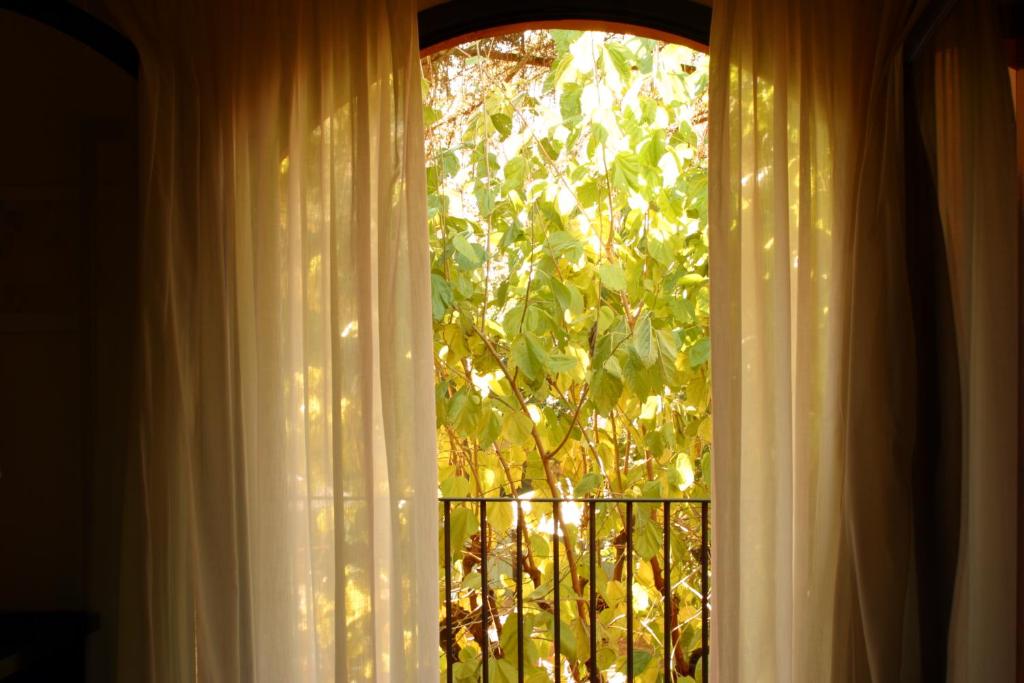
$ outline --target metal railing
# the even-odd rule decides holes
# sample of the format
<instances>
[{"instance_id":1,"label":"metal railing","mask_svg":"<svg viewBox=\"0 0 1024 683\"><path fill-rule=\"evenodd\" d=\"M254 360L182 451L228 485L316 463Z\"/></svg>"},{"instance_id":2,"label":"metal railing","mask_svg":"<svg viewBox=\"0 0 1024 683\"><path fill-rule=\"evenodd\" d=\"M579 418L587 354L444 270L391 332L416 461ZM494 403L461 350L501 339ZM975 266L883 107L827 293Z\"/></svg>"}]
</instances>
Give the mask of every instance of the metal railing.
<instances>
[{"instance_id":1,"label":"metal railing","mask_svg":"<svg viewBox=\"0 0 1024 683\"><path fill-rule=\"evenodd\" d=\"M585 629L589 647L584 671L575 671L573 678L598 683L604 680L597 659L598 629L592 627L598 620L599 610L607 607L598 595L598 563L602 550L613 552L613 572L618 577L625 566L626 680L633 681L636 674L634 646L634 584L636 508L648 513L643 524L656 524L660 508L661 547L650 561L656 573L660 567L662 602L661 667L665 681L675 681L683 675L695 676L696 661L701 661L701 682L708 680L709 596L709 557L708 520L710 501L706 499L620 498L496 498L452 497L438 499L442 507L444 567L444 621L440 644L446 659L446 681L452 683L457 651L453 606L452 505L475 509L479 529L459 551L464 554L463 579L466 575L466 562L479 569L480 589L472 594L472 604L479 604L479 615L459 608L464 628L466 619L480 620L473 624L473 636L480 648L482 681L490 681L490 659L506 655L490 636L492 627L500 634L502 627L487 566L492 533L488 523L488 509L498 505L514 505L514 563L516 651L515 664L518 681L523 682L526 670L524 659L524 538L527 534L523 506L551 505L551 524L552 600L537 604L553 616L553 657L550 672L556 683L563 679L561 564L563 553L568 564L573 556L564 514L567 505L584 506L586 515L578 520L579 536L586 525L588 570L585 593L569 599L578 602L580 618L587 614ZM692 539L699 536L699 549L688 548L699 570L700 647L687 658L678 641L682 630L677 617L680 598L672 579L673 561L682 564L689 558L675 559L672 554L672 530ZM623 517L623 530L614 538L602 538L603 546L598 543L598 506L616 506ZM536 565L530 575L536 592L539 588ZM681 518L677 511L681 509L690 516ZM647 534L647 551L651 545ZM696 594L694 587L684 586ZM645 668L653 657L645 660Z\"/></svg>"}]
</instances>

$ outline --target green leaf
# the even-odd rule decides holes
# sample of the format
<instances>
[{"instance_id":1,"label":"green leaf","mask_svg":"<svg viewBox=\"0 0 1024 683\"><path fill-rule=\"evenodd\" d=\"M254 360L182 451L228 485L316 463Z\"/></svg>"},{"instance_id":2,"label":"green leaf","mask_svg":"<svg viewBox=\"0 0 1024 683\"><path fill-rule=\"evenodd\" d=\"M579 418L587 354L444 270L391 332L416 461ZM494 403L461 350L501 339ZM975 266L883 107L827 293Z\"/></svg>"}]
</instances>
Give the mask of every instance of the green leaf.
<instances>
[{"instance_id":1,"label":"green leaf","mask_svg":"<svg viewBox=\"0 0 1024 683\"><path fill-rule=\"evenodd\" d=\"M512 503L493 503L488 506L487 520L489 528L493 534L503 534L512 528L513 518Z\"/></svg>"},{"instance_id":2,"label":"green leaf","mask_svg":"<svg viewBox=\"0 0 1024 683\"><path fill-rule=\"evenodd\" d=\"M502 113L496 113L491 115L491 121L498 132L502 140L506 139L511 134L513 125L511 117Z\"/></svg>"},{"instance_id":3,"label":"green leaf","mask_svg":"<svg viewBox=\"0 0 1024 683\"><path fill-rule=\"evenodd\" d=\"M598 316L598 333L603 334L616 322L617 317L612 309L608 306L602 306L599 311Z\"/></svg>"},{"instance_id":4,"label":"green leaf","mask_svg":"<svg viewBox=\"0 0 1024 683\"><path fill-rule=\"evenodd\" d=\"M529 541L530 550L537 556L544 557L548 557L550 554L550 546L543 535L534 534L530 536ZM528 519L526 523L530 523Z\"/></svg>"},{"instance_id":5,"label":"green leaf","mask_svg":"<svg viewBox=\"0 0 1024 683\"><path fill-rule=\"evenodd\" d=\"M512 349L512 355L515 366L530 380L535 381L543 377L545 369L550 366L550 357L538 338L532 333L526 332L514 342Z\"/></svg>"},{"instance_id":6,"label":"green leaf","mask_svg":"<svg viewBox=\"0 0 1024 683\"><path fill-rule=\"evenodd\" d=\"M468 389L463 387L451 400L448 407L447 418L448 422L454 426L465 435L469 435L475 432L476 425L480 415L479 398Z\"/></svg>"},{"instance_id":7,"label":"green leaf","mask_svg":"<svg viewBox=\"0 0 1024 683\"><path fill-rule=\"evenodd\" d=\"M526 172L527 166L525 159L521 156L515 156L507 162L503 170L504 177L504 181L502 185L502 191L506 194L509 190L522 187Z\"/></svg>"},{"instance_id":8,"label":"green leaf","mask_svg":"<svg viewBox=\"0 0 1024 683\"><path fill-rule=\"evenodd\" d=\"M655 345L655 341L652 329L652 325L649 313L645 312L637 319L633 330L632 347L641 363L646 367L650 367L657 359L658 348Z\"/></svg>"},{"instance_id":9,"label":"green leaf","mask_svg":"<svg viewBox=\"0 0 1024 683\"><path fill-rule=\"evenodd\" d=\"M545 243L546 249L554 258L565 257L572 261L578 260L583 255L583 245L574 237L561 229L550 234Z\"/></svg>"},{"instance_id":10,"label":"green leaf","mask_svg":"<svg viewBox=\"0 0 1024 683\"><path fill-rule=\"evenodd\" d=\"M605 53L623 81L628 81L630 77L631 73L630 63L635 57L629 49L620 43L610 42L605 42L604 47Z\"/></svg>"},{"instance_id":11,"label":"green leaf","mask_svg":"<svg viewBox=\"0 0 1024 683\"><path fill-rule=\"evenodd\" d=\"M444 278L436 274L431 274L431 281L432 317L436 320L441 320L453 303L453 296L451 288Z\"/></svg>"},{"instance_id":12,"label":"green leaf","mask_svg":"<svg viewBox=\"0 0 1024 683\"><path fill-rule=\"evenodd\" d=\"M560 154L560 145L559 145L549 137L545 137L540 140L540 144L544 151L544 154L553 160L558 158Z\"/></svg>"},{"instance_id":13,"label":"green leaf","mask_svg":"<svg viewBox=\"0 0 1024 683\"><path fill-rule=\"evenodd\" d=\"M579 497L583 497L600 487L603 481L603 477L600 473L589 472L582 476L574 488L574 496Z\"/></svg>"},{"instance_id":14,"label":"green leaf","mask_svg":"<svg viewBox=\"0 0 1024 683\"><path fill-rule=\"evenodd\" d=\"M638 527L637 532L634 536L635 547L638 554L643 560L648 561L659 553L663 542L661 531L658 525L648 519L641 517L642 522L638 523Z\"/></svg>"},{"instance_id":15,"label":"green leaf","mask_svg":"<svg viewBox=\"0 0 1024 683\"><path fill-rule=\"evenodd\" d=\"M605 263L600 265L598 271L599 277L603 285L608 289L615 292L622 292L626 290L627 284L624 271L618 264L609 264Z\"/></svg>"},{"instance_id":16,"label":"green leaf","mask_svg":"<svg viewBox=\"0 0 1024 683\"><path fill-rule=\"evenodd\" d=\"M450 476L443 480L440 484L441 493L443 497L464 497L468 495L470 490L470 482L466 477L460 476Z\"/></svg>"},{"instance_id":17,"label":"green leaf","mask_svg":"<svg viewBox=\"0 0 1024 683\"><path fill-rule=\"evenodd\" d=\"M478 422L476 430L476 437L479 442L480 448L489 448L501 434L502 426L502 421L498 413L489 407L484 407L482 416Z\"/></svg>"},{"instance_id":18,"label":"green leaf","mask_svg":"<svg viewBox=\"0 0 1024 683\"><path fill-rule=\"evenodd\" d=\"M564 354L550 354L547 359L546 366L552 373L568 373L574 370L577 366L578 360L575 356Z\"/></svg>"},{"instance_id":19,"label":"green leaf","mask_svg":"<svg viewBox=\"0 0 1024 683\"><path fill-rule=\"evenodd\" d=\"M571 662L576 661L579 655L576 635L575 630L570 624L561 619L560 635L561 639L561 653ZM551 618L551 638L553 642L553 630L554 620Z\"/></svg>"},{"instance_id":20,"label":"green leaf","mask_svg":"<svg viewBox=\"0 0 1024 683\"><path fill-rule=\"evenodd\" d=\"M619 189L624 191L630 189L639 190L639 180L641 169L641 165L637 155L631 152L620 152L615 158L612 163L612 180L614 185Z\"/></svg>"},{"instance_id":21,"label":"green leaf","mask_svg":"<svg viewBox=\"0 0 1024 683\"><path fill-rule=\"evenodd\" d=\"M679 345L674 333L671 330L661 329L656 334L658 349L658 360L661 377L664 383L671 386L678 383L679 373L676 367L676 358L679 352Z\"/></svg>"},{"instance_id":22,"label":"green leaf","mask_svg":"<svg viewBox=\"0 0 1024 683\"><path fill-rule=\"evenodd\" d=\"M651 395L660 392L663 385L657 366L645 367L640 360L635 351L628 356L623 372L623 379L626 386L636 399L642 401Z\"/></svg>"},{"instance_id":23,"label":"green leaf","mask_svg":"<svg viewBox=\"0 0 1024 683\"><path fill-rule=\"evenodd\" d=\"M454 663L452 670L454 678L459 681L466 680L473 680L478 678L477 671L478 667L474 664L470 664L466 662L459 661Z\"/></svg>"},{"instance_id":24,"label":"green leaf","mask_svg":"<svg viewBox=\"0 0 1024 683\"><path fill-rule=\"evenodd\" d=\"M684 286L690 286L706 284L708 279L697 273L688 273L679 278L679 283Z\"/></svg>"},{"instance_id":25,"label":"green leaf","mask_svg":"<svg viewBox=\"0 0 1024 683\"><path fill-rule=\"evenodd\" d=\"M656 129L651 134L649 138L641 149L640 158L644 164L652 168L657 167L662 157L666 153L665 138L664 130Z\"/></svg>"},{"instance_id":26,"label":"green leaf","mask_svg":"<svg viewBox=\"0 0 1024 683\"><path fill-rule=\"evenodd\" d=\"M550 278L549 283L558 305L562 311L570 311L573 315L578 315L582 313L584 304L582 295L577 287L571 283L565 284L556 278Z\"/></svg>"},{"instance_id":27,"label":"green leaf","mask_svg":"<svg viewBox=\"0 0 1024 683\"><path fill-rule=\"evenodd\" d=\"M652 651L644 649L636 649L634 652L634 673L638 676L644 672L648 667L650 663L655 659Z\"/></svg>"},{"instance_id":28,"label":"green leaf","mask_svg":"<svg viewBox=\"0 0 1024 683\"><path fill-rule=\"evenodd\" d=\"M534 425L530 417L517 410L513 410L506 414L503 424L502 431L503 436L514 445L521 445L525 444L531 440L531 433Z\"/></svg>"},{"instance_id":29,"label":"green leaf","mask_svg":"<svg viewBox=\"0 0 1024 683\"><path fill-rule=\"evenodd\" d=\"M459 261L460 266L467 270L472 270L482 265L486 258L486 251L479 245L470 243L462 234L455 234L452 239L452 244L459 256L463 257Z\"/></svg>"},{"instance_id":30,"label":"green leaf","mask_svg":"<svg viewBox=\"0 0 1024 683\"><path fill-rule=\"evenodd\" d=\"M495 192L486 186L480 185L475 189L474 193L477 203L478 208L482 217L488 217L493 213L495 206Z\"/></svg>"},{"instance_id":31,"label":"green leaf","mask_svg":"<svg viewBox=\"0 0 1024 683\"><path fill-rule=\"evenodd\" d=\"M478 531L480 527L476 514L467 507L455 507L451 512L450 521L450 537L453 553L463 548L467 539Z\"/></svg>"},{"instance_id":32,"label":"green leaf","mask_svg":"<svg viewBox=\"0 0 1024 683\"><path fill-rule=\"evenodd\" d=\"M690 367L694 368L706 362L709 357L711 348L710 339L704 337L688 349L688 358Z\"/></svg>"},{"instance_id":33,"label":"green leaf","mask_svg":"<svg viewBox=\"0 0 1024 683\"><path fill-rule=\"evenodd\" d=\"M442 112L438 110L431 108L428 106L424 106L424 125L429 126L442 118Z\"/></svg>"},{"instance_id":34,"label":"green leaf","mask_svg":"<svg viewBox=\"0 0 1024 683\"><path fill-rule=\"evenodd\" d=\"M564 84L562 93L559 101L560 107L560 111L563 121L570 120L580 116L582 112L581 109L581 100L582 88L578 83L568 82Z\"/></svg>"},{"instance_id":35,"label":"green leaf","mask_svg":"<svg viewBox=\"0 0 1024 683\"><path fill-rule=\"evenodd\" d=\"M594 373L591 383L591 397L601 415L607 415L616 404L623 390L622 380L608 372L604 370L599 370Z\"/></svg>"},{"instance_id":36,"label":"green leaf","mask_svg":"<svg viewBox=\"0 0 1024 683\"><path fill-rule=\"evenodd\" d=\"M450 150L444 150L441 155L441 166L443 170L443 176L450 177L456 175L460 167L460 163L455 153Z\"/></svg>"},{"instance_id":37,"label":"green leaf","mask_svg":"<svg viewBox=\"0 0 1024 683\"><path fill-rule=\"evenodd\" d=\"M498 252L504 252L518 240L522 237L523 233L519 223L513 223L506 228L498 245ZM507 279L503 284L507 287L508 283Z\"/></svg>"},{"instance_id":38,"label":"green leaf","mask_svg":"<svg viewBox=\"0 0 1024 683\"><path fill-rule=\"evenodd\" d=\"M553 64L544 84L544 88L546 92L550 92L559 82L568 69L572 61L572 55L569 53L563 53Z\"/></svg>"},{"instance_id":39,"label":"green leaf","mask_svg":"<svg viewBox=\"0 0 1024 683\"><path fill-rule=\"evenodd\" d=\"M490 666L490 680L485 683L516 683L517 679L517 673L515 665L503 658L493 660Z\"/></svg>"}]
</instances>

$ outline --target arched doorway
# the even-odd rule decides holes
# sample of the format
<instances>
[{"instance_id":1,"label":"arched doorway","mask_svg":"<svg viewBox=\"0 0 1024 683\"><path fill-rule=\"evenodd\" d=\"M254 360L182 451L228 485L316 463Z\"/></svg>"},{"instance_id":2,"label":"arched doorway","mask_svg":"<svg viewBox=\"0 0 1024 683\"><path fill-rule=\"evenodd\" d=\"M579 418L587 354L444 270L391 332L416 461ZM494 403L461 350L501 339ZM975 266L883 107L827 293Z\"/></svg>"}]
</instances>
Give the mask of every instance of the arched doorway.
<instances>
[{"instance_id":1,"label":"arched doorway","mask_svg":"<svg viewBox=\"0 0 1024 683\"><path fill-rule=\"evenodd\" d=\"M496 671L589 680L665 672L671 677L704 676L703 655L707 648L707 522L710 450L709 381L702 349L707 347L706 208L706 57L693 50L620 29L613 33L573 30L576 20L562 20L552 29L494 27L425 53L428 213L431 246L439 465L444 540L445 616L441 629L447 681ZM514 590L501 576L514 576Z\"/></svg>"}]
</instances>

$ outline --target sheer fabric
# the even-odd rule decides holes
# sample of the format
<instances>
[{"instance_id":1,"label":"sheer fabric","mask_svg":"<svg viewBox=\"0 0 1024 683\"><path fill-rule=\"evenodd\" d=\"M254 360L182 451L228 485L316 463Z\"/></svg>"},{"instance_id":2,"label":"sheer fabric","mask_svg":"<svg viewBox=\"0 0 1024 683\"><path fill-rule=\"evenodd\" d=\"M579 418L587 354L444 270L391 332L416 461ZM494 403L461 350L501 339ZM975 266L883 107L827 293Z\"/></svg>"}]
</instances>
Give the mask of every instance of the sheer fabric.
<instances>
[{"instance_id":1,"label":"sheer fabric","mask_svg":"<svg viewBox=\"0 0 1024 683\"><path fill-rule=\"evenodd\" d=\"M711 42L710 163L713 399L715 420L712 677L719 681L920 681L923 661L937 654L921 650L921 585L915 552L915 436L919 417L915 370L917 349L933 340L916 339L905 243L904 41L926 3L906 1L828 2L721 0L715 3ZM977 200L1005 189L1015 202L1012 165L1001 182L981 188L1003 164L968 181L961 174L978 171L986 152L955 147L985 125L984 109L997 85L987 76L974 86L989 92L976 103L947 83L935 88L935 99L961 107L943 118L936 141L940 190L960 182L943 207L958 324L957 333L964 407L964 522L951 652L966 646L973 651L951 656L951 680L1009 680L1013 670L996 663L966 672L958 661L977 662L998 648L1003 662L1014 630L1005 623L1015 601L997 609L989 598L1013 594L1013 523L997 524L996 515L1014 519L1015 398L1007 393L1016 377L1016 291L1014 223L1002 212L979 208ZM994 390L998 364L1005 368L996 409L977 392ZM1001 119L986 143L1012 145ZM991 35L963 32L973 42L996 45ZM1006 632L983 646L979 640L998 628ZM991 250L1005 237L1006 252L998 259ZM980 65L960 65L972 79ZM957 274L958 263L973 264Z\"/></svg>"},{"instance_id":2,"label":"sheer fabric","mask_svg":"<svg viewBox=\"0 0 1024 683\"><path fill-rule=\"evenodd\" d=\"M1013 111L1002 48L988 3L959 2L932 39L915 73L920 109L920 124L932 167L948 261L962 395L961 409L962 491L959 555L950 636L949 680L957 682L1015 680L1017 514L1018 316L1020 292L1017 171Z\"/></svg>"},{"instance_id":3,"label":"sheer fabric","mask_svg":"<svg viewBox=\"0 0 1024 683\"><path fill-rule=\"evenodd\" d=\"M142 512L145 516L145 589L139 614L147 645L137 660L127 653L121 668L126 681L437 681L436 457L424 171L415 6L401 0L168 2L123 0L111 8L140 50L142 103L143 281Z\"/></svg>"}]
</instances>

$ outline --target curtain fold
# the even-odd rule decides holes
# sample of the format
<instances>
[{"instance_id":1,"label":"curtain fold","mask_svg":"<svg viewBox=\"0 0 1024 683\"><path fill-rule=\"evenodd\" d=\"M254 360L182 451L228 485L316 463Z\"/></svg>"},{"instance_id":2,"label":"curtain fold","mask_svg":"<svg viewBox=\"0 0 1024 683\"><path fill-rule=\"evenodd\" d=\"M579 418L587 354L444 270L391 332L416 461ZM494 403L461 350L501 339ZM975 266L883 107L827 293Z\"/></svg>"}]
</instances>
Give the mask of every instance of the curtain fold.
<instances>
[{"instance_id":1,"label":"curtain fold","mask_svg":"<svg viewBox=\"0 0 1024 683\"><path fill-rule=\"evenodd\" d=\"M907 124L904 42L929 3L917 0L849 2L722 0L715 3L711 40L710 165L713 409L715 414L712 678L718 681L916 681L938 670L950 680L1011 680L1014 602L1016 481L1016 220L1005 208L1016 205L1012 160L1013 130L1006 125L1006 78L995 79L995 32L981 20L951 24L935 57L940 64L921 97L932 98L938 133L924 142L933 152L949 277L920 282L920 254L907 252L907 188L906 154L907 134L918 135L918 120ZM917 303L942 309L951 295L960 375L942 393L962 403L963 441L940 460L920 451L917 435L928 426L919 368L949 356L949 345L928 337ZM955 496L940 506L963 510L962 524L950 534L926 514L923 492ZM938 612L942 621L923 637L921 620ZM956 592L931 576L956 571ZM938 557L950 567L919 567L920 559ZM932 650L934 632L950 634L940 651ZM943 434L960 435L958 425L930 425ZM986 59L954 60L962 49ZM952 466L963 461L962 484Z\"/></svg>"},{"instance_id":2,"label":"curtain fold","mask_svg":"<svg viewBox=\"0 0 1024 683\"><path fill-rule=\"evenodd\" d=\"M1018 406L1019 214L1014 115L1003 48L996 29L993 7L987 2L958 2L928 43L914 73L920 128L931 167L946 252L962 397L960 408L962 465L960 540L951 618L948 679L952 681L1009 680L1015 679L1017 546Z\"/></svg>"},{"instance_id":3,"label":"curtain fold","mask_svg":"<svg viewBox=\"0 0 1024 683\"><path fill-rule=\"evenodd\" d=\"M110 9L139 48L141 58L142 314L142 457L138 483L145 530L145 577L134 627L145 634L146 648L122 653L121 672L126 681L364 681L437 680L436 468L428 254L416 10L411 2L276 0L216 3L109 0Z\"/></svg>"}]
</instances>

